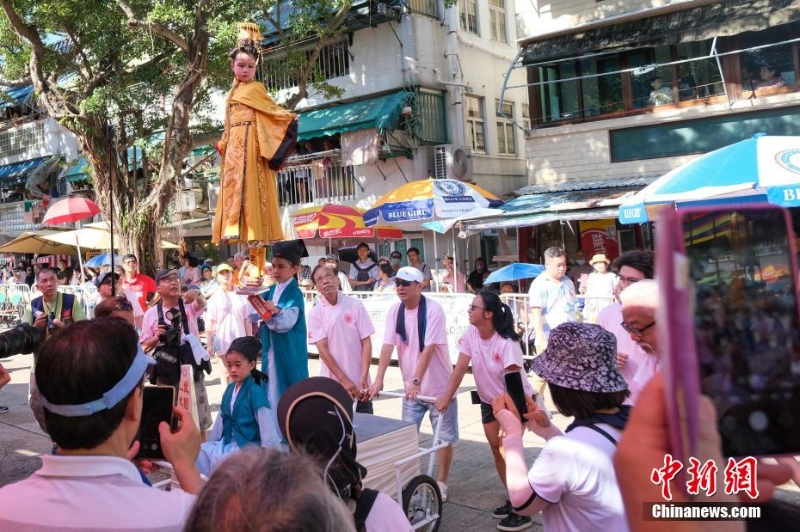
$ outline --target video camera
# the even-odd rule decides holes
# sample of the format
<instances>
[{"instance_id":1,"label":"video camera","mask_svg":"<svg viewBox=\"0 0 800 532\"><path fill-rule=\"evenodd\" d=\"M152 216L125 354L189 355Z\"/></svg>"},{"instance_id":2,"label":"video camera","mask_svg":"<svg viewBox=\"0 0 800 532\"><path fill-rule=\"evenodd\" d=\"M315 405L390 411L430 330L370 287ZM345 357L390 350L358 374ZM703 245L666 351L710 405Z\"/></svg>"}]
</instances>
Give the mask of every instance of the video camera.
<instances>
[{"instance_id":1,"label":"video camera","mask_svg":"<svg viewBox=\"0 0 800 532\"><path fill-rule=\"evenodd\" d=\"M0 359L9 357L18 354L24 354L31 353L37 349L44 338L43 331L37 329L31 325L26 323L20 323L12 329L4 332L0 334Z\"/></svg>"},{"instance_id":2,"label":"video camera","mask_svg":"<svg viewBox=\"0 0 800 532\"><path fill-rule=\"evenodd\" d=\"M173 312L172 310L168 310L165 314L165 319L159 320L159 325L165 327L165 332L158 337L159 343L165 346L179 346L181 343L181 316L179 312ZM169 319L169 323L165 321Z\"/></svg>"}]
</instances>

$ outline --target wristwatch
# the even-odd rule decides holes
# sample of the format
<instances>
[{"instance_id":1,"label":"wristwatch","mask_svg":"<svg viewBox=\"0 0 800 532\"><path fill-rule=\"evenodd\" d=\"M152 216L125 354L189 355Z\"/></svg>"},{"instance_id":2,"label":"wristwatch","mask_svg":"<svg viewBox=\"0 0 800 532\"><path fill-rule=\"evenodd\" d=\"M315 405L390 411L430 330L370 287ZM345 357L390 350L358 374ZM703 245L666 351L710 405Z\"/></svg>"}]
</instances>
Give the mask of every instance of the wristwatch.
<instances>
[{"instance_id":1,"label":"wristwatch","mask_svg":"<svg viewBox=\"0 0 800 532\"><path fill-rule=\"evenodd\" d=\"M420 379L416 378L413 378L412 381L412 385L417 386L421 385L420 384Z\"/></svg>"}]
</instances>

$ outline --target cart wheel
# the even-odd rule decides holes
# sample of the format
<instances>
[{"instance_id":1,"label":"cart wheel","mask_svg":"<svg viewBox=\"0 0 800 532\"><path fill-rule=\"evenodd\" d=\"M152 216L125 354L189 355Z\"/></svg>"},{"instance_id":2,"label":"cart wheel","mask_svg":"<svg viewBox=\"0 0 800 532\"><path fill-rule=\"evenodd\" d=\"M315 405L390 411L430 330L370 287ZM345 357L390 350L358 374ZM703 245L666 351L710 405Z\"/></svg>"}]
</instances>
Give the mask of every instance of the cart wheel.
<instances>
[{"instance_id":1,"label":"cart wheel","mask_svg":"<svg viewBox=\"0 0 800 532\"><path fill-rule=\"evenodd\" d=\"M436 532L440 526L442 511L442 504L440 490L435 480L426 475L420 475L413 478L403 491L403 509L413 527L424 532Z\"/></svg>"}]
</instances>

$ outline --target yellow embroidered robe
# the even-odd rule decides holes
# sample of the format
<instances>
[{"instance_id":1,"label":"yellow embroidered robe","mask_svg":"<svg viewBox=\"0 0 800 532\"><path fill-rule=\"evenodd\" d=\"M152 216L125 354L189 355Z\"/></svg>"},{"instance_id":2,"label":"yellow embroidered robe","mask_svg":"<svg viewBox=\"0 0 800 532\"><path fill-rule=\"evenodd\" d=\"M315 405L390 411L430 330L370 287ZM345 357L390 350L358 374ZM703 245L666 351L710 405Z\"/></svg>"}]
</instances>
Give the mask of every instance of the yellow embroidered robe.
<instances>
[{"instance_id":1,"label":"yellow embroidered robe","mask_svg":"<svg viewBox=\"0 0 800 532\"><path fill-rule=\"evenodd\" d=\"M217 146L222 156L220 171L220 191L214 222L212 239L213 243L226 242L272 242L284 239L280 221L277 189L275 172L269 168L268 163L280 145L295 114L281 108L269 97L261 81L236 83L229 93L226 102L225 130Z\"/></svg>"}]
</instances>

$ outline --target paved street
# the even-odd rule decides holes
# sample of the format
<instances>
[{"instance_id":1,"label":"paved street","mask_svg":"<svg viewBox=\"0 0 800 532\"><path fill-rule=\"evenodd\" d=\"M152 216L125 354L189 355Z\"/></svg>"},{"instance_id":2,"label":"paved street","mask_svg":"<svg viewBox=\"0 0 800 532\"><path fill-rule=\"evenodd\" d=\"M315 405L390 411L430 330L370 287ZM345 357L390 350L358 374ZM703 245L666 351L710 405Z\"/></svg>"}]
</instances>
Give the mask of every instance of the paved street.
<instances>
[{"instance_id":1,"label":"paved street","mask_svg":"<svg viewBox=\"0 0 800 532\"><path fill-rule=\"evenodd\" d=\"M460 391L459 400L459 413L461 440L456 447L449 485L449 500L444 506L444 516L440 531L445 532L474 532L495 530L496 520L490 515L491 509L503 502L503 488L495 472L490 452L484 436L478 407L470 404L468 391L475 388L472 375L467 375ZM11 372L12 382L0 391L0 404L10 406L10 412L0 415L0 486L26 477L40 466L40 454L49 452L51 445L46 435L40 431L26 403L28 378L32 357L19 355L3 360L3 365ZM206 382L212 404L217 409L224 387L221 383L219 363L214 363L214 372ZM375 414L400 419L400 399L381 398L375 404ZM542 443L535 435L527 434L525 440L527 458L529 465L538 453ZM402 387L398 368L389 368L385 389L399 391ZM796 502L800 501L800 492L793 488L782 489L781 497ZM429 445L430 431L424 423L420 442ZM542 532L541 516L534 518L535 526L527 530ZM319 362L313 359L310 363L311 375L318 374ZM563 429L569 422L562 416L556 415L554 420Z\"/></svg>"}]
</instances>

